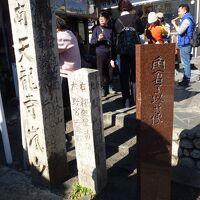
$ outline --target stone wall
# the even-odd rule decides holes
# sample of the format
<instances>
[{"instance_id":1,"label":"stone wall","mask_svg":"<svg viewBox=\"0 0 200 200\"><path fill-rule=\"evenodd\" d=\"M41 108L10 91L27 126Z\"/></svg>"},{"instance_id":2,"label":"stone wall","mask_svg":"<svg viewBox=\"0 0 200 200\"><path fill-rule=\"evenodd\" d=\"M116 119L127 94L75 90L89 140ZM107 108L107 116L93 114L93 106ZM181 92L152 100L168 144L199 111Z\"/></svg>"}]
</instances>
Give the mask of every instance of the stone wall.
<instances>
[{"instance_id":1,"label":"stone wall","mask_svg":"<svg viewBox=\"0 0 200 200\"><path fill-rule=\"evenodd\" d=\"M200 170L200 130L196 129L189 130L185 129L180 133L179 137L174 140L174 146L173 159L172 164L176 164L185 166L190 168L194 168L198 170Z\"/></svg>"},{"instance_id":2,"label":"stone wall","mask_svg":"<svg viewBox=\"0 0 200 200\"><path fill-rule=\"evenodd\" d=\"M189 185L191 186L200 188L200 127L199 125L190 130L188 129L181 130L179 129L174 129L174 133L172 151L172 180L180 183Z\"/></svg>"}]
</instances>

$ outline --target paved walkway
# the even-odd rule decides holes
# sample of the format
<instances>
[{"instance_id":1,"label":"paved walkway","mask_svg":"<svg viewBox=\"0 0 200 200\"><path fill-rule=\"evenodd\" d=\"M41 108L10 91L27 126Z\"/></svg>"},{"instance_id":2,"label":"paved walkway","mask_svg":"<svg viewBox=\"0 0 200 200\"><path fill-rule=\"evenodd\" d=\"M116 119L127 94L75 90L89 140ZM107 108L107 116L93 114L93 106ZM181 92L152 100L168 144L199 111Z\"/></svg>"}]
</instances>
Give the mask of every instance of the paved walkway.
<instances>
[{"instance_id":1,"label":"paved walkway","mask_svg":"<svg viewBox=\"0 0 200 200\"><path fill-rule=\"evenodd\" d=\"M0 200L60 200L64 199L62 197L52 193L48 190L37 187L36 187L31 183L30 174L28 173L20 172L10 168L4 167L0 167Z\"/></svg>"},{"instance_id":2,"label":"paved walkway","mask_svg":"<svg viewBox=\"0 0 200 200\"><path fill-rule=\"evenodd\" d=\"M192 73L191 83L189 87L178 87L176 84L175 88L174 109L174 129L178 128L179 129L191 129L198 125L200 121L200 72L198 69L194 69L193 68ZM183 73L177 73L175 77L175 81L181 80L182 74Z\"/></svg>"},{"instance_id":3,"label":"paved walkway","mask_svg":"<svg viewBox=\"0 0 200 200\"><path fill-rule=\"evenodd\" d=\"M136 140L136 136L134 132L134 127L130 126L135 118L135 107L128 109L121 109L121 94L113 95L107 97L102 100L104 115L106 146L107 157L108 179L108 184L104 191L99 195L97 199L102 200L127 200L136 199L136 188L137 184L136 179L136 154L135 150ZM71 169L71 175L68 181L65 182L62 187L56 189L51 192L44 188L33 186L31 183L30 172L23 172L18 166L18 170L0 165L0 200L17 200L15 199L23 200L50 199L54 200L61 199L69 199L69 193L71 190L72 183L77 177L77 173L75 157L75 152L73 144L68 147L69 168ZM199 70L195 69L192 72L192 81L190 86L186 88L182 87L175 87L174 114L174 134L178 131L185 129L191 129L199 125L200 119L200 91ZM172 200L193 200L200 199L200 189L198 189L173 182L172 185ZM175 79L177 81L181 79L181 73L177 72ZM68 125L71 128L70 121ZM12 120L10 122L12 125Z\"/></svg>"}]
</instances>

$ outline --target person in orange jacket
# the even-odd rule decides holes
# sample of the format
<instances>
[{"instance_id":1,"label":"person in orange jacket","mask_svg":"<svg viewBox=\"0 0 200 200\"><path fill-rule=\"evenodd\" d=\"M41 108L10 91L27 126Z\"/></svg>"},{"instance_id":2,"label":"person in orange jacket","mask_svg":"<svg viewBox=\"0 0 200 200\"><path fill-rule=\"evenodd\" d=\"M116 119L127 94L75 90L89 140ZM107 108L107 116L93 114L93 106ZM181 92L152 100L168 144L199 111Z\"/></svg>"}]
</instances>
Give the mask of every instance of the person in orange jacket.
<instances>
[{"instance_id":1,"label":"person in orange jacket","mask_svg":"<svg viewBox=\"0 0 200 200\"><path fill-rule=\"evenodd\" d=\"M164 40L162 34L162 30L160 24L160 23L157 16L155 12L150 12L148 15L148 23L147 27L145 31L145 35L147 40L149 44L164 44Z\"/></svg>"}]
</instances>

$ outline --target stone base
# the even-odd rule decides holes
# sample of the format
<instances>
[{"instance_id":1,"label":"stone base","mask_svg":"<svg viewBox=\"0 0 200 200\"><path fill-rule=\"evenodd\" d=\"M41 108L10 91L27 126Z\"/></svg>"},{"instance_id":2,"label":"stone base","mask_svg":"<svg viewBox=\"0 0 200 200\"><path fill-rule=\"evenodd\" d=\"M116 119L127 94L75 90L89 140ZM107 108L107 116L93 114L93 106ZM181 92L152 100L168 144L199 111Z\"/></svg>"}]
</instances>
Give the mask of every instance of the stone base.
<instances>
[{"instance_id":1,"label":"stone base","mask_svg":"<svg viewBox=\"0 0 200 200\"><path fill-rule=\"evenodd\" d=\"M183 184L194 187L199 188L200 188L200 171L183 166L175 166L177 167L173 167L172 172L172 180L175 182Z\"/></svg>"}]
</instances>

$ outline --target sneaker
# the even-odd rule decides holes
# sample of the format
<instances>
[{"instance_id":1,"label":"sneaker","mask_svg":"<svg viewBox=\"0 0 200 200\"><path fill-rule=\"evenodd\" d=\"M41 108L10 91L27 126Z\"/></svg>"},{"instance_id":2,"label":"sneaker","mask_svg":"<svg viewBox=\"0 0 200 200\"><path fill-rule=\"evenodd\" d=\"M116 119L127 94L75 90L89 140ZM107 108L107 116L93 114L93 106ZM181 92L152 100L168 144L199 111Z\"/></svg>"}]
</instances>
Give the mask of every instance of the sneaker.
<instances>
[{"instance_id":1,"label":"sneaker","mask_svg":"<svg viewBox=\"0 0 200 200\"><path fill-rule=\"evenodd\" d=\"M187 80L183 80L177 84L179 85L177 86L182 86L186 87L189 86L189 82L191 81Z\"/></svg>"},{"instance_id":2,"label":"sneaker","mask_svg":"<svg viewBox=\"0 0 200 200\"><path fill-rule=\"evenodd\" d=\"M109 94L116 94L116 93L115 89L114 91L111 85L109 85Z\"/></svg>"}]
</instances>

